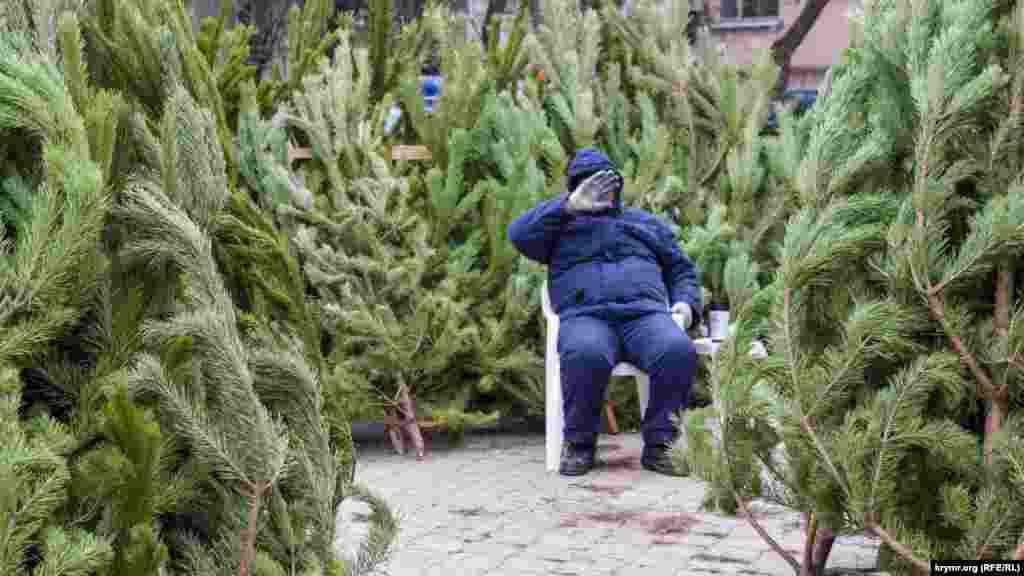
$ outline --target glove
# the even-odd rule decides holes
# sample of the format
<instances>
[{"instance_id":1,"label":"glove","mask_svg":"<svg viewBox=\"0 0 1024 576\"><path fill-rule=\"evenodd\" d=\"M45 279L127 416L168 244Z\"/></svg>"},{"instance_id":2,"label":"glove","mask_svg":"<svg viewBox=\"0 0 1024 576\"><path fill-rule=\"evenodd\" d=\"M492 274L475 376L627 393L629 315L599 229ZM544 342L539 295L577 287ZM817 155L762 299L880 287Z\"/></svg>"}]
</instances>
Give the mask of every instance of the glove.
<instances>
[{"instance_id":1,"label":"glove","mask_svg":"<svg viewBox=\"0 0 1024 576\"><path fill-rule=\"evenodd\" d=\"M673 304L670 310L671 314L682 318L684 330L689 329L693 321L693 315L691 307L686 302L678 302Z\"/></svg>"},{"instance_id":2,"label":"glove","mask_svg":"<svg viewBox=\"0 0 1024 576\"><path fill-rule=\"evenodd\" d=\"M590 176L578 185L569 198L567 204L568 210L572 212L596 212L608 209L613 206L615 195L622 189L623 180L620 174L614 170L602 170Z\"/></svg>"}]
</instances>

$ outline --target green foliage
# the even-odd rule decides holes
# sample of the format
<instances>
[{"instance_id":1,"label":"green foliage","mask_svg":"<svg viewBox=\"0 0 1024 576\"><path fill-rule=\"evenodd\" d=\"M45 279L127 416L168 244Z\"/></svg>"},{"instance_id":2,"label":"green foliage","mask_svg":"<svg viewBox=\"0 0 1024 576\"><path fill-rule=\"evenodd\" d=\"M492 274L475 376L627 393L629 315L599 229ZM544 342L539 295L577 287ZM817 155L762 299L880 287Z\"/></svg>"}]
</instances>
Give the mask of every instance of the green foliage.
<instances>
[{"instance_id":1,"label":"green foliage","mask_svg":"<svg viewBox=\"0 0 1024 576\"><path fill-rule=\"evenodd\" d=\"M256 67L245 63L250 53L250 45L254 32L253 27L243 26L229 26L234 16L235 4L234 0L221 0L220 13L216 16L203 18L196 36L196 44L199 51L217 82L217 91L224 98L225 120L228 126L234 126L237 122L242 86L256 77ZM260 101L266 106L272 97L269 83L260 83Z\"/></svg>"},{"instance_id":2,"label":"green foliage","mask_svg":"<svg viewBox=\"0 0 1024 576\"><path fill-rule=\"evenodd\" d=\"M565 150L571 152L581 147L593 145L601 125L597 110L598 87L595 73L600 50L601 21L597 12L590 9L581 10L574 2L553 1L543 3L543 24L526 39L530 57L543 71L549 84L543 95L543 103L549 116L549 122L556 131Z\"/></svg>"},{"instance_id":3,"label":"green foliage","mask_svg":"<svg viewBox=\"0 0 1024 576\"><path fill-rule=\"evenodd\" d=\"M5 366L0 377L0 424L5 440L0 451L0 507L6 520L0 534L0 566L5 574L28 575L24 563L28 546L40 545L47 561L30 573L68 575L86 574L102 569L110 562L112 552L111 543L77 528L69 532L52 522L55 514L66 500L67 488L71 479L66 460L61 453L70 442L67 432L60 424L43 415L24 426L19 420L18 411L20 400L16 372Z\"/></svg>"},{"instance_id":4,"label":"green foliage","mask_svg":"<svg viewBox=\"0 0 1024 576\"><path fill-rule=\"evenodd\" d=\"M486 423L518 407L537 414L543 407L542 329L539 307L543 269L522 259L505 238L509 222L536 202L564 191L566 161L579 145L606 148L626 176L626 201L690 226L687 247L714 275L707 280L749 318L741 329L760 334L779 284L761 290L775 264L776 225L806 192L796 162L816 136L805 124L789 123L777 144L760 137L769 65L746 70L718 61L704 37L694 64L679 32L682 2L673 2L667 19L641 5L636 20L559 3L546 5L545 27L529 34L527 2L522 2L504 41L484 47L464 37L460 18L439 6L396 33L390 0L371 1L369 48L353 47L350 20L332 32L329 0L310 1L289 10L287 72L258 80L247 60L252 28L229 24L231 1L193 33L185 2L169 0L94 1L85 4L56 1L0 6L0 142L0 207L10 248L0 269L0 363L36 368L66 410L66 445L67 495L23 541L43 544L45 566L73 562L55 551L66 543L95 552L95 573L225 574L246 563L254 574L364 574L385 559L398 525L384 503L353 482L354 465L349 416L375 417L410 389L423 415L445 424L456 441L467 425ZM728 480L736 476L741 490L758 490L757 455L777 444L773 427L754 434L724 416L729 458L697 460L713 451L694 449L691 460L715 477L715 500L728 501ZM710 386L728 411L744 412L748 397L775 407L762 378L728 365L749 342L738 340L713 371ZM350 496L371 504L371 533L351 563L334 557L335 511ZM390 160L382 122L394 101L403 107L405 143L426 144L433 158L423 169ZM418 66L435 44L446 82L432 113L423 111ZM851 297L829 300L840 281L814 291L801 322L828 308L822 323L847 321ZM157 519L199 511L208 539ZM296 167L291 147L310 146L313 158ZM547 78L521 79L529 61ZM860 334L856 331L821 340L821 347ZM805 281L828 266L820 263L799 275ZM498 38L505 23L495 19L489 37ZM18 480L19 494L32 490L33 480ZM865 253L850 246L851 261Z\"/></svg>"},{"instance_id":5,"label":"green foliage","mask_svg":"<svg viewBox=\"0 0 1024 576\"><path fill-rule=\"evenodd\" d=\"M331 572L332 575L343 576L367 574L372 572L374 568L385 560L390 549L390 543L394 540L398 527L397 521L391 513L385 502L365 488L357 486L354 497L368 505L371 510L369 521L371 528L370 533L359 550L354 562L350 565L342 565Z\"/></svg>"},{"instance_id":6,"label":"green foliage","mask_svg":"<svg viewBox=\"0 0 1024 576\"><path fill-rule=\"evenodd\" d=\"M424 109L418 70L407 73L401 76L396 87L396 93L417 140L430 150L433 160L437 166L448 166L451 157L449 134L457 130L469 130L477 124L482 113L486 94L493 90L501 76L495 77L493 72L485 65L487 56L480 43L466 39L460 20L444 8L434 8L422 18L439 44L440 65L444 73L444 85L434 110L428 114ZM517 58L508 47L502 60Z\"/></svg>"},{"instance_id":7,"label":"green foliage","mask_svg":"<svg viewBox=\"0 0 1024 576\"><path fill-rule=\"evenodd\" d=\"M301 6L294 4L289 7L287 33L287 78L278 81L275 87L275 104L281 103L300 87L303 79L315 70L320 60L326 56L327 51L334 42L338 40L338 31L332 29L329 17L335 6L331 0L311 0L304 2ZM282 74L275 67L274 78L281 78Z\"/></svg>"},{"instance_id":8,"label":"green foliage","mask_svg":"<svg viewBox=\"0 0 1024 576\"><path fill-rule=\"evenodd\" d=\"M369 99L371 87L371 70L367 52L363 50L355 50L352 57L336 58L333 64L321 59L316 73L303 78L302 89L294 95L294 106L283 107L276 117L278 121L299 131L309 143L319 169L325 171L325 176L319 176L314 179L322 183L329 193L329 207L338 209L350 200L351 181L368 176L383 178L390 176L391 169L382 154L383 122L388 104L373 105ZM349 51L349 33L343 32L340 36L340 49ZM316 189L313 194L323 194L322 190Z\"/></svg>"},{"instance_id":9,"label":"green foliage","mask_svg":"<svg viewBox=\"0 0 1024 576\"><path fill-rule=\"evenodd\" d=\"M668 126L659 121L655 103L646 93L641 93L633 106L621 90L618 68L611 68L601 101L605 108L603 115L606 119L602 126L609 157L619 166L624 178L623 201L628 205L659 212L677 206L682 200L681 190L683 183L676 175L672 174L675 146ZM631 118L639 114L639 125L634 131Z\"/></svg>"},{"instance_id":10,"label":"green foliage","mask_svg":"<svg viewBox=\"0 0 1024 576\"><path fill-rule=\"evenodd\" d=\"M456 128L449 136L448 147L450 151L448 165L444 171L436 167L430 169L425 176L431 210L432 232L432 245L446 245L452 231L458 228L459 222L464 222L479 205L483 188L479 186L466 193L468 186L465 170L467 163L477 155L478 133Z\"/></svg>"},{"instance_id":11,"label":"green foliage","mask_svg":"<svg viewBox=\"0 0 1024 576\"><path fill-rule=\"evenodd\" d=\"M544 392L544 374L543 361L537 351L537 343L543 335L538 328L536 319L540 314L540 295L543 273L536 265L521 262L506 279L504 285L492 300L482 303L478 308L477 335L471 359L461 367L476 384L476 392L483 397L505 397L524 407L529 414L539 414L543 412Z\"/></svg>"},{"instance_id":12,"label":"green foliage","mask_svg":"<svg viewBox=\"0 0 1024 576\"><path fill-rule=\"evenodd\" d=\"M476 186L483 205L483 224L488 246L488 272L492 280L506 275L519 254L506 238L506 229L513 219L548 195L547 182L539 160L550 166L563 166L566 161L555 134L546 124L540 110L532 107L528 101L520 107L514 106L510 95L485 98L486 105L478 127L487 133L488 139L482 146L487 159L497 167L495 177L483 179Z\"/></svg>"},{"instance_id":13,"label":"green foliage","mask_svg":"<svg viewBox=\"0 0 1024 576\"><path fill-rule=\"evenodd\" d=\"M255 100L260 114L269 114L290 98L293 92L301 87L301 80L314 69L337 38L337 31L329 20L334 5L328 0L305 1L302 6L290 5L286 14L287 24L288 49L285 55L287 76L283 75L277 62L273 64L270 76L266 78L256 78L256 66L245 63L250 54L250 43L255 33L254 27L233 24L235 5L234 0L221 0L221 10L217 16L202 18L195 43L217 81L217 89L224 99L226 125L232 127L237 125L239 112L246 106L244 91L247 83L255 82Z\"/></svg>"},{"instance_id":14,"label":"green foliage","mask_svg":"<svg viewBox=\"0 0 1024 576\"><path fill-rule=\"evenodd\" d=\"M101 490L96 496L111 502L111 521L116 544L111 573L157 573L169 559L168 549L158 538L154 518L162 504L172 503L173 498L167 496L186 493L190 479L169 477L161 467L164 446L159 426L150 414L133 404L126 386L120 386L110 396L104 409L105 430L104 435L111 443L111 449L103 454L104 458L95 458L96 467L89 471L107 480L117 480L97 487ZM169 480L173 488L169 490L164 482Z\"/></svg>"},{"instance_id":15,"label":"green foliage","mask_svg":"<svg viewBox=\"0 0 1024 576\"><path fill-rule=\"evenodd\" d=\"M431 410L430 416L432 421L436 422L446 430L450 445L457 446L463 442L466 426L472 426L478 427L495 423L498 419L500 414L496 411L488 414L466 412L465 403L460 406L454 403L450 408L435 408Z\"/></svg>"},{"instance_id":16,"label":"green foliage","mask_svg":"<svg viewBox=\"0 0 1024 576\"><path fill-rule=\"evenodd\" d=\"M524 47L529 31L529 0L520 0L518 10L509 30L507 30L508 38L503 42L493 41L487 47L487 66L495 80L495 87L499 93L513 88L521 77L528 63L528 55ZM503 20L495 17L491 22L488 37L494 39L501 38Z\"/></svg>"},{"instance_id":17,"label":"green foliage","mask_svg":"<svg viewBox=\"0 0 1024 576\"><path fill-rule=\"evenodd\" d=\"M429 228L409 201L410 195L403 181L363 180L353 182L352 190L359 198L318 228L308 228L295 239L306 263L306 275L324 303L324 322L337 344L331 352L335 370L346 372L350 381L357 379L386 402L395 401L401 387L414 389L419 393L427 393L444 382L440 374L471 346L472 332L466 321L466 303L459 298L456 282L439 274L434 249L428 244Z\"/></svg>"},{"instance_id":18,"label":"green foliage","mask_svg":"<svg viewBox=\"0 0 1024 576\"><path fill-rule=\"evenodd\" d=\"M544 198L558 192L559 181L548 183L541 166L553 166L560 173L566 161L556 135L546 124L541 111L525 98L517 105L508 94L490 95L486 99L484 112L476 129L481 138L476 147L483 162L496 168L495 175L478 181L472 193L480 198L479 236L470 237L463 249L482 245L485 264L480 267L479 274L472 273L463 277L463 290L469 294L487 294L485 298L473 297L474 307L470 317L476 319L474 346L471 358L462 366L470 378L477 381L477 391L483 395L506 394L534 411L540 406L542 395L542 363L536 352L535 340L523 340L520 335L530 332L539 315L540 274L538 269L520 259L506 238L507 227L515 217Z\"/></svg>"},{"instance_id":19,"label":"green foliage","mask_svg":"<svg viewBox=\"0 0 1024 576\"><path fill-rule=\"evenodd\" d=\"M19 37L13 36L0 41L0 131L11 133L21 131L32 135L31 144L41 148L45 169L39 174L36 192L27 200L24 189L20 190L21 202L30 201L14 227L22 232L15 238L0 238L0 322L6 335L0 345L0 358L5 362L23 362L35 355L79 317L83 294L93 287L106 266L97 241L111 200L102 186L103 176L96 164L90 161L83 119L76 114L60 74L53 63L41 56L18 47Z\"/></svg>"},{"instance_id":20,"label":"green foliage","mask_svg":"<svg viewBox=\"0 0 1024 576\"><path fill-rule=\"evenodd\" d=\"M304 279L283 233L231 183L230 171L237 168L234 135L226 130L225 100L246 89L248 182L260 193L270 188L277 158L266 152L277 135L261 123L254 83L223 75L239 73L244 33L204 39L201 52L181 2L95 3L42 20L5 7L4 22L48 22L52 29L24 24L0 40L0 132L11 146L3 151L5 239L0 267L0 322L5 330L0 364L22 368L25 381L44 388L51 400L18 416L20 400L5 371L3 422L11 443L3 499L14 521L0 546L4 573L87 574L154 573L225 574L248 562L255 572L290 568L310 572L344 570L344 562L334 557L335 511L348 492L353 467L350 432L340 409L328 419L320 379L324 369L317 312L306 302ZM390 546L396 523L377 499L372 554L360 560L358 571L366 571ZM265 298L242 314L233 299L248 289ZM213 255L244 256L226 280ZM38 566L23 565L28 545L37 546ZM193 527L167 521L184 515L193 518ZM253 528L239 510L256 510Z\"/></svg>"},{"instance_id":21,"label":"green foliage","mask_svg":"<svg viewBox=\"0 0 1024 576\"><path fill-rule=\"evenodd\" d=\"M773 499L814 516L832 533L863 531L886 535L907 548L888 567L898 574L924 569L929 558L1012 558L1024 520L1010 504L1019 498L1020 478L1004 467L1019 447L1006 441L1019 424L1019 378L1015 347L1019 306L1015 281L1024 224L1017 186L1024 167L1019 146L1023 77L1017 56L1024 34L1024 7L1018 4L939 0L919 3L877 2L867 4L842 67L836 70L828 93L801 123L782 116L790 127L768 156L781 190L804 207L786 226L775 283L766 290L772 299L770 357L762 364L745 366L743 357L721 356L715 371L722 442L711 442L698 425L692 428L700 449L690 459L716 463L718 492L746 499L756 492L750 483L749 442L764 473L772 477ZM987 404L982 441L963 425L974 413L978 398ZM742 312L730 347L742 351L755 327ZM750 188L753 172L732 181Z\"/></svg>"},{"instance_id":22,"label":"green foliage","mask_svg":"<svg viewBox=\"0 0 1024 576\"><path fill-rule=\"evenodd\" d=\"M259 112L256 87L251 81L241 85L240 108L237 127L240 171L244 185L249 188L261 206L273 212L278 206L293 203L307 208L312 199L302 185L288 170L288 133L272 123L262 120Z\"/></svg>"},{"instance_id":23,"label":"green foliage","mask_svg":"<svg viewBox=\"0 0 1024 576\"><path fill-rule=\"evenodd\" d=\"M448 16L447 9L429 2L423 9L423 15L412 22L404 25L395 33L395 17L394 0L369 0L368 5L369 45L368 57L370 76L368 83L370 88L371 104L381 103L388 95L397 92L404 76L417 77L422 61L428 50L431 32L437 33L440 27L444 26Z\"/></svg>"},{"instance_id":24,"label":"green foliage","mask_svg":"<svg viewBox=\"0 0 1024 576\"><path fill-rule=\"evenodd\" d=\"M774 245L782 233L781 224L793 207L794 165L803 147L800 129L785 112L779 139L762 135L778 70L764 50L751 66L742 68L722 58L707 32L699 31L696 44L691 47L677 31L685 27L689 12L685 2L672 2L661 8L649 2L639 2L630 18L625 18L611 5L602 12L617 37L634 51L627 71L637 90L645 90L653 97L638 96L639 103L657 101L662 108L657 129L646 119L638 158L644 158L648 166L642 187L658 191L648 201L654 210L672 209L680 223L687 226L683 233L689 257L701 263L704 286L711 291L711 302L727 302L723 276L727 260L747 254L764 270L775 269ZM623 125L616 67L608 71L610 100L608 116L614 125ZM675 151L685 151L686 165L683 169L665 143L667 126L676 131ZM619 157L625 156L622 144L611 147ZM658 176L669 169L676 173L658 181ZM608 127L612 135L621 129Z\"/></svg>"}]
</instances>

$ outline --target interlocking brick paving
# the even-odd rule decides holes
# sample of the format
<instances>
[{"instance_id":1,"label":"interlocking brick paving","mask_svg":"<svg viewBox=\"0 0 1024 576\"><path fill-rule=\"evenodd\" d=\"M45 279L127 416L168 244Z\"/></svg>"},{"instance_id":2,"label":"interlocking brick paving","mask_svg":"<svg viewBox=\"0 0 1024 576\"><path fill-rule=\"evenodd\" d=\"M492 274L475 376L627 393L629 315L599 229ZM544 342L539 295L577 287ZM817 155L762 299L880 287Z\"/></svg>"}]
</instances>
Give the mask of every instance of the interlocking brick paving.
<instances>
[{"instance_id":1,"label":"interlocking brick paving","mask_svg":"<svg viewBox=\"0 0 1024 576\"><path fill-rule=\"evenodd\" d=\"M426 459L418 463L413 456L397 456L384 444L360 448L357 480L385 498L400 517L401 530L389 561L380 570L393 576L571 575L592 576L756 575L789 576L793 570L760 539L745 520L700 511L705 485L697 479L665 477L642 469L638 464L643 440L634 433L602 438L598 451L599 467L583 477L567 478L545 471L543 436L469 436L465 446L448 450L442 441L431 441ZM830 573L868 573L875 563L877 542L861 537L843 537L836 543L829 562ZM780 508L757 503L753 505L759 521L787 550L799 551L803 539L798 515ZM345 503L339 517L339 549L351 553L365 532L365 505Z\"/></svg>"}]
</instances>

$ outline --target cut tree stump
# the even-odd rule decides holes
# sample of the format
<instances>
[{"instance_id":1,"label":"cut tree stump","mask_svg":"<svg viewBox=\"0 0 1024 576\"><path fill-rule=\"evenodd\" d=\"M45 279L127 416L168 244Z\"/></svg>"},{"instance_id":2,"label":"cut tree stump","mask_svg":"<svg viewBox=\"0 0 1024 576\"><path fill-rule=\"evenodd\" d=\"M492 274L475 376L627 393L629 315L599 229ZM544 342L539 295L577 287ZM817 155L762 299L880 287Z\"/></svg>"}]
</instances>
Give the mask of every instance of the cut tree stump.
<instances>
[{"instance_id":1,"label":"cut tree stump","mask_svg":"<svg viewBox=\"0 0 1024 576\"><path fill-rule=\"evenodd\" d=\"M296 160L307 160L312 159L312 148L300 148L294 147L289 141L288 148L288 160L289 164L293 163Z\"/></svg>"},{"instance_id":2,"label":"cut tree stump","mask_svg":"<svg viewBox=\"0 0 1024 576\"><path fill-rule=\"evenodd\" d=\"M403 386L399 389L397 406L386 411L386 418L385 422L386 432L397 454L404 454L405 450L403 434L408 436L412 442L418 460L422 460L425 455L425 446L420 429L431 427L429 423L420 423L415 416L415 403L407 387Z\"/></svg>"}]
</instances>

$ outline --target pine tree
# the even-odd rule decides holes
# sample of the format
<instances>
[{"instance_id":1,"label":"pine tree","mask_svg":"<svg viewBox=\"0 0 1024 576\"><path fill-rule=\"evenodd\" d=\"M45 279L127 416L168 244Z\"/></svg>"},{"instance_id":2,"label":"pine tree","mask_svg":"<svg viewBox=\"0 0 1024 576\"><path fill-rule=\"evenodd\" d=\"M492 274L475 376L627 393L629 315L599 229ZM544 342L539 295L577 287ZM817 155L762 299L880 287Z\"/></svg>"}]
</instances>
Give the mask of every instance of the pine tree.
<instances>
[{"instance_id":1,"label":"pine tree","mask_svg":"<svg viewBox=\"0 0 1024 576\"><path fill-rule=\"evenodd\" d=\"M418 455L423 455L422 439L418 437L411 394L427 396L436 388L448 383L439 375L471 346L472 332L466 317L466 303L458 296L456 283L437 269L434 249L428 244L429 230L410 200L407 181L363 179L353 182L351 192L359 199L323 222L323 227L308 227L294 238L306 262L306 274L323 302L324 323L338 345L331 351L334 368L381 402L397 411L413 438Z\"/></svg>"},{"instance_id":2,"label":"pine tree","mask_svg":"<svg viewBox=\"0 0 1024 576\"><path fill-rule=\"evenodd\" d=\"M551 172L562 175L566 161L556 133L546 123L542 112L528 96L517 103L506 93L499 96L489 95L479 128L487 137L480 147L487 161L497 166L496 174L477 183L473 193L480 197L482 236L486 266L477 280L469 276L464 282L468 292L486 296L473 299L478 303L471 317L478 318L476 346L471 360L465 367L471 377L479 378L477 389L484 395L504 394L537 411L542 402L542 362L537 352L540 337L531 331L540 313L539 307L542 272L538 267L523 260L507 241L506 230L513 219L544 198L560 192L565 187L561 178L548 179L542 167L549 166ZM471 238L466 247L474 246Z\"/></svg>"},{"instance_id":3,"label":"pine tree","mask_svg":"<svg viewBox=\"0 0 1024 576\"><path fill-rule=\"evenodd\" d=\"M6 575L19 576L35 573L61 575L82 574L104 569L111 561L112 551L111 543L80 529L67 530L53 521L56 512L65 502L71 477L66 459L60 453L72 440L61 425L47 416L39 416L27 425L21 424L18 413L21 402L17 372L6 366L0 376L0 424L5 440L0 451L0 507L6 520L0 531L0 567Z\"/></svg>"},{"instance_id":4,"label":"pine tree","mask_svg":"<svg viewBox=\"0 0 1024 576\"><path fill-rule=\"evenodd\" d=\"M368 10L369 38L368 57L371 73L369 81L372 104L381 103L387 94L395 94L398 90L401 79L407 76L417 77L430 40L430 32L447 20L449 15L442 6L429 4L424 7L422 15L410 23L403 24L396 34L396 22L394 0L370 0L367 6Z\"/></svg>"},{"instance_id":5,"label":"pine tree","mask_svg":"<svg viewBox=\"0 0 1024 576\"><path fill-rule=\"evenodd\" d=\"M46 52L52 53L53 45L39 39L51 37L49 27L30 35L27 28L6 30L0 43L0 131L37 154L44 164L42 170L29 170L25 164L15 165L4 189L19 192L20 211L6 211L15 236L0 235L0 321L5 333L0 348L0 384L3 398L0 419L4 427L3 504L6 521L0 537L0 562L3 573L20 574L38 573L71 574L104 569L111 560L111 542L84 529L61 526L56 512L66 503L71 475L64 453L74 441L64 426L46 415L31 416L30 426L21 422L23 402L17 368L26 368L80 318L89 293L95 288L107 265L98 241L111 200L103 186L104 176L89 149L89 125L77 112L62 73ZM9 8L3 20L9 26L28 21Z\"/></svg>"},{"instance_id":6,"label":"pine tree","mask_svg":"<svg viewBox=\"0 0 1024 576\"><path fill-rule=\"evenodd\" d=\"M564 149L569 153L579 148L594 145L601 123L597 111L599 107L597 100L599 94L595 76L600 49L601 18L596 10L579 8L574 2L552 1L543 4L542 23L534 34L528 37L527 44L531 59L543 72L548 85L543 94L543 101L551 125L557 132Z\"/></svg>"},{"instance_id":7,"label":"pine tree","mask_svg":"<svg viewBox=\"0 0 1024 576\"><path fill-rule=\"evenodd\" d=\"M408 72L399 77L395 92L417 141L428 148L435 166L444 167L450 166L449 135L454 130L468 130L475 126L483 110L484 97L501 80L501 69L493 71L487 66L487 54L480 43L466 38L460 23L462 16L451 13L447 8L434 7L422 17L424 32L437 42L441 68L444 74L444 88L431 113L424 110L418 71L414 73ZM516 53L506 52L498 61L515 61Z\"/></svg>"},{"instance_id":8,"label":"pine tree","mask_svg":"<svg viewBox=\"0 0 1024 576\"><path fill-rule=\"evenodd\" d=\"M684 228L682 232L688 253L701 267L704 286L710 291L709 303L726 303L723 273L729 258L749 255L765 269L773 268L772 246L792 205L788 176L774 159L785 151L763 135L777 70L766 52L749 67L740 67L723 58L707 30L700 30L693 46L677 31L686 27L689 8L687 2L670 2L660 6L641 1L627 20L614 6L607 6L602 12L612 31L631 51L629 75L638 90L647 91L662 108L658 121L677 130L676 148L686 153L685 184L675 177L664 179L660 186L663 210L669 210ZM661 152L657 164L671 170L676 164L672 155Z\"/></svg>"},{"instance_id":9,"label":"pine tree","mask_svg":"<svg viewBox=\"0 0 1024 576\"><path fill-rule=\"evenodd\" d=\"M0 131L18 143L1 160L13 198L4 214L14 216L3 254L0 315L6 334L0 349L0 366L20 368L26 397L11 404L27 422L5 413L4 422L44 439L43 429L64 429L46 501L20 519L3 548L11 573L174 573L279 572L284 569L340 573L364 573L384 557L397 526L383 502L351 483L351 441L346 422L324 417L323 366L315 314L308 309L298 266L257 260L246 272L274 280L269 295L283 298L284 315L259 308L243 322L213 255L239 248L230 234L247 225L284 255L280 242L231 190L233 139L224 139L224 118L217 105L195 41L181 24L181 3L94 4L52 19L39 19L5 6L4 23L22 23L0 41ZM333 555L334 511L346 495L367 500L374 510L371 537L351 566ZM105 37L104 27L131 21L145 28L160 23L159 58L145 65L146 40L127 34ZM37 489L32 477L11 477L13 511ZM24 456L47 457L44 444L11 445ZM150 75L121 85L123 72L133 66ZM225 218L225 205L244 218ZM97 13L115 17L98 23Z\"/></svg>"},{"instance_id":10,"label":"pine tree","mask_svg":"<svg viewBox=\"0 0 1024 576\"><path fill-rule=\"evenodd\" d=\"M240 88L240 107L237 126L240 176L243 184L257 200L259 206L272 213L281 205L292 204L302 208L311 208L314 200L312 193L304 185L303 178L289 170L289 141L287 131L275 128L274 122L265 121L260 115L257 88L253 82L244 82ZM276 115L275 120L280 124L280 117Z\"/></svg>"},{"instance_id":11,"label":"pine tree","mask_svg":"<svg viewBox=\"0 0 1024 576\"><path fill-rule=\"evenodd\" d=\"M84 40L88 47L86 64L97 84L130 96L153 117L160 117L160 109L171 95L167 90L176 88L175 84L165 82L164 74L171 73L196 101L204 102L216 120L215 129L229 168L229 178L233 179L237 164L223 96L218 89L218 79L213 68L200 50L191 26L191 18L182 2L114 2L110 0L101 0L84 6L80 13Z\"/></svg>"},{"instance_id":12,"label":"pine tree","mask_svg":"<svg viewBox=\"0 0 1024 576\"><path fill-rule=\"evenodd\" d=\"M305 263L305 271L316 290L333 345L330 354L336 373L351 376L346 390L383 409L397 413L418 451L422 450L414 419L422 413L448 426L456 439L465 424L493 420L496 414L474 414L473 408L484 398L516 398L535 408L540 405L539 363L533 326L539 301L537 271L522 266L504 237L510 219L553 191L541 166L557 166L563 172L565 159L558 141L529 97L516 103L511 94L485 93L478 121L467 129L456 129L448 136L448 168L431 167L425 176L395 177L386 163L362 166L363 176L348 181L348 195L338 197L338 210L283 209L287 219L295 222L295 242ZM396 448L402 449L399 435L395 437ZM532 333L524 344L522 333Z\"/></svg>"},{"instance_id":13,"label":"pine tree","mask_svg":"<svg viewBox=\"0 0 1024 576\"><path fill-rule=\"evenodd\" d=\"M742 462L748 445L774 478L775 499L806 514L808 535L801 563L777 548L801 574L823 570L835 534L864 530L879 537L896 555L892 568L900 572L925 573L928 558L1021 558L1022 518L1010 502L1020 498L1018 473L1007 464L1020 457L1015 396L1017 324L1012 262L1019 257L1024 219L1019 191L1020 71L1016 54L1024 33L1024 7L1004 3L939 0L909 4L883 1L867 3L843 66L835 73L829 93L809 116L807 147L798 165L784 171L805 208L788 225L776 281L764 295L773 299L771 357L762 367L744 365L739 356L722 355L717 371L720 396L736 399L719 412L722 442L710 460L727 469L717 477L743 510L752 491ZM963 426L980 398L989 402L981 442ZM732 347L739 349L750 333L742 321ZM735 453L741 462L729 472Z\"/></svg>"},{"instance_id":14,"label":"pine tree","mask_svg":"<svg viewBox=\"0 0 1024 576\"><path fill-rule=\"evenodd\" d=\"M341 31L339 48L347 56L337 58L332 64L325 60L319 62L318 73L304 78L302 89L294 94L294 105L282 107L274 121L295 128L308 140L318 167L326 173L310 180L322 182L331 193L329 207L338 209L350 202L349 189L353 180L369 176L384 178L390 176L390 166L381 153L383 138L383 122L388 105L373 105L370 99L372 72L367 52L363 50L355 50L352 58L347 57L350 48L348 31ZM313 194L322 192L317 188Z\"/></svg>"},{"instance_id":15,"label":"pine tree","mask_svg":"<svg viewBox=\"0 0 1024 576\"><path fill-rule=\"evenodd\" d=\"M508 37L504 42L496 41L501 38L505 21L502 17L492 18L487 36L496 40L487 44L487 66L495 81L495 88L499 93L515 88L522 78L528 64L529 58L528 53L524 48L530 29L530 5L529 0L521 0L515 17L511 20L509 28L504 30Z\"/></svg>"},{"instance_id":16,"label":"pine tree","mask_svg":"<svg viewBox=\"0 0 1024 576\"><path fill-rule=\"evenodd\" d=\"M18 170L5 187L19 192L24 208L19 215L24 219L10 223L17 232L15 237L3 236L0 265L0 319L5 335L0 346L0 360L4 363L28 361L79 319L85 294L96 285L107 264L97 242L111 201L103 185L103 174L91 157L86 122L76 113L72 98L55 63L34 50L26 35L12 32L0 43L0 130L10 134L32 134L27 146L35 149L44 163L42 171ZM27 185L34 189L31 195L25 191Z\"/></svg>"},{"instance_id":17,"label":"pine tree","mask_svg":"<svg viewBox=\"0 0 1024 576\"><path fill-rule=\"evenodd\" d=\"M655 101L642 91L632 104L622 89L619 68L613 66L608 72L599 103L603 108L602 139L611 159L619 166L624 178L623 201L628 205L651 210L655 212L664 212L681 204L683 183L673 172L673 162L677 144L672 137L669 127L658 117ZM639 126L635 127L633 118L639 116Z\"/></svg>"}]
</instances>

